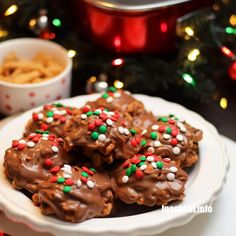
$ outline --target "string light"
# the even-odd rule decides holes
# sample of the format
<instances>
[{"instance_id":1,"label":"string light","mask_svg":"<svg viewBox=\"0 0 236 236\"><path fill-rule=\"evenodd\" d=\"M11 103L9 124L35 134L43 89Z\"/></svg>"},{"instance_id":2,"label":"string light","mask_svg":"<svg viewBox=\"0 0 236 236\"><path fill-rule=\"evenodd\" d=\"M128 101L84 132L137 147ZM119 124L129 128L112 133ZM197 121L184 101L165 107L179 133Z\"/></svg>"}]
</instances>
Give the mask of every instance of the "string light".
<instances>
[{"instance_id":1,"label":"string light","mask_svg":"<svg viewBox=\"0 0 236 236\"><path fill-rule=\"evenodd\" d=\"M120 89L124 87L124 83L118 80L115 80L114 82L114 86L118 89Z\"/></svg>"},{"instance_id":2,"label":"string light","mask_svg":"<svg viewBox=\"0 0 236 236\"><path fill-rule=\"evenodd\" d=\"M166 33L168 29L168 27L166 23L164 22L163 22L160 24L160 28L161 32Z\"/></svg>"},{"instance_id":3,"label":"string light","mask_svg":"<svg viewBox=\"0 0 236 236\"><path fill-rule=\"evenodd\" d=\"M120 49L121 45L121 38L118 34L116 37L115 35L113 42L116 49Z\"/></svg>"},{"instance_id":4,"label":"string light","mask_svg":"<svg viewBox=\"0 0 236 236\"><path fill-rule=\"evenodd\" d=\"M189 36L193 36L194 34L194 32L192 28L188 26L185 28L186 35L187 34Z\"/></svg>"},{"instance_id":5,"label":"string light","mask_svg":"<svg viewBox=\"0 0 236 236\"><path fill-rule=\"evenodd\" d=\"M61 25L61 23L60 19L56 18L54 20L53 18L52 24L57 27L60 27Z\"/></svg>"},{"instance_id":6,"label":"string light","mask_svg":"<svg viewBox=\"0 0 236 236\"><path fill-rule=\"evenodd\" d=\"M72 58L77 54L75 50L70 49L70 51L69 49L67 53L70 58Z\"/></svg>"},{"instance_id":7,"label":"string light","mask_svg":"<svg viewBox=\"0 0 236 236\"><path fill-rule=\"evenodd\" d=\"M229 34L236 34L236 28L228 27L226 27L225 30L226 33Z\"/></svg>"},{"instance_id":8,"label":"string light","mask_svg":"<svg viewBox=\"0 0 236 236\"><path fill-rule=\"evenodd\" d=\"M34 18L30 20L29 23L29 27L32 28L36 25L37 22L35 18Z\"/></svg>"},{"instance_id":9,"label":"string light","mask_svg":"<svg viewBox=\"0 0 236 236\"><path fill-rule=\"evenodd\" d=\"M212 8L214 9L212 10L219 11L220 9L219 5L215 4L213 4Z\"/></svg>"},{"instance_id":10,"label":"string light","mask_svg":"<svg viewBox=\"0 0 236 236\"><path fill-rule=\"evenodd\" d=\"M224 54L227 56L233 58L231 57L235 57L235 55L231 50L224 46L220 48L222 49L221 50L223 53Z\"/></svg>"},{"instance_id":11,"label":"string light","mask_svg":"<svg viewBox=\"0 0 236 236\"><path fill-rule=\"evenodd\" d=\"M228 102L226 98L222 97L220 100L220 107L224 109L226 109L228 105Z\"/></svg>"},{"instance_id":12,"label":"string light","mask_svg":"<svg viewBox=\"0 0 236 236\"><path fill-rule=\"evenodd\" d=\"M188 84L192 84L190 85L194 86L196 85L196 83L194 79L191 75L187 73L183 73L182 76L183 80L185 80Z\"/></svg>"},{"instance_id":13,"label":"string light","mask_svg":"<svg viewBox=\"0 0 236 236\"><path fill-rule=\"evenodd\" d=\"M123 64L124 63L124 59L122 58L116 58L118 59L114 59L112 62L112 65L115 66L119 66Z\"/></svg>"},{"instance_id":14,"label":"string light","mask_svg":"<svg viewBox=\"0 0 236 236\"><path fill-rule=\"evenodd\" d=\"M4 16L8 16L13 14L18 10L18 6L14 4L15 5L11 5L4 13Z\"/></svg>"},{"instance_id":15,"label":"string light","mask_svg":"<svg viewBox=\"0 0 236 236\"><path fill-rule=\"evenodd\" d=\"M0 28L0 38L2 38L8 36L9 32L7 30Z\"/></svg>"},{"instance_id":16,"label":"string light","mask_svg":"<svg viewBox=\"0 0 236 236\"><path fill-rule=\"evenodd\" d=\"M195 61L200 54L200 51L198 49L194 49L191 51L190 52L188 55L188 60L191 61Z\"/></svg>"},{"instance_id":17,"label":"string light","mask_svg":"<svg viewBox=\"0 0 236 236\"><path fill-rule=\"evenodd\" d=\"M97 79L96 76L91 76L88 81L90 83L95 83Z\"/></svg>"},{"instance_id":18,"label":"string light","mask_svg":"<svg viewBox=\"0 0 236 236\"><path fill-rule=\"evenodd\" d=\"M231 15L230 20L229 18L229 22L232 26L236 26L236 15Z\"/></svg>"}]
</instances>

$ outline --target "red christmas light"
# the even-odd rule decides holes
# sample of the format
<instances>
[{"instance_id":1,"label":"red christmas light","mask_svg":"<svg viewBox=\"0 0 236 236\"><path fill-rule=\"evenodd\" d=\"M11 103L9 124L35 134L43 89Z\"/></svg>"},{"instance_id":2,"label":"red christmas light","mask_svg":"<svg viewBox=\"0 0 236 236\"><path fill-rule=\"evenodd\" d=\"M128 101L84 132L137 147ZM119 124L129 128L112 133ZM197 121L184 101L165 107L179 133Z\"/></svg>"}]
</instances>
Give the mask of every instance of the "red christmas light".
<instances>
[{"instance_id":1,"label":"red christmas light","mask_svg":"<svg viewBox=\"0 0 236 236\"><path fill-rule=\"evenodd\" d=\"M228 73L231 79L236 81L236 61L234 61L230 67L229 66Z\"/></svg>"},{"instance_id":2,"label":"red christmas light","mask_svg":"<svg viewBox=\"0 0 236 236\"><path fill-rule=\"evenodd\" d=\"M227 56L233 58L231 57L235 57L235 55L231 50L224 46L220 48L222 49L221 50L223 53L224 54Z\"/></svg>"},{"instance_id":3,"label":"red christmas light","mask_svg":"<svg viewBox=\"0 0 236 236\"><path fill-rule=\"evenodd\" d=\"M161 32L166 33L168 29L168 27L166 23L164 22L163 22L160 24L160 28Z\"/></svg>"},{"instance_id":4,"label":"red christmas light","mask_svg":"<svg viewBox=\"0 0 236 236\"><path fill-rule=\"evenodd\" d=\"M118 35L114 37L114 45L116 49L120 49L121 45L121 37Z\"/></svg>"}]
</instances>

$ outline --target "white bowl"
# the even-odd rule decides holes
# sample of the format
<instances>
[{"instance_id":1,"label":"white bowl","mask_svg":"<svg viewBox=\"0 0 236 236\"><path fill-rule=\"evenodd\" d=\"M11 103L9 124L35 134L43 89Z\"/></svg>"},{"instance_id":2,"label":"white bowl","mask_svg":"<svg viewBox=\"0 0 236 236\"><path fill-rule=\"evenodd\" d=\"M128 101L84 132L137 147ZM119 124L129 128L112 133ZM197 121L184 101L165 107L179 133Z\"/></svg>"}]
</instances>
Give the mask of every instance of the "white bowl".
<instances>
[{"instance_id":1,"label":"white bowl","mask_svg":"<svg viewBox=\"0 0 236 236\"><path fill-rule=\"evenodd\" d=\"M164 231L170 228L188 223L197 213L187 212L178 212L168 213L164 212L160 209L141 214L123 217L107 218L96 218L77 224L64 222L52 217L48 217L41 214L39 208L35 207L30 199L20 192L13 189L11 185L4 175L3 163L4 151L11 146L11 139L20 138L24 129L24 125L31 116L32 110L22 115L7 125L0 133L0 207L11 220L26 224L35 231L48 232L58 236L62 236L66 235L75 236L79 235L88 236L94 235L113 236L128 235L132 236L137 235L153 235ZM168 102L162 99L140 95L134 96L142 101L146 107L153 111L155 115L175 114L179 117L185 118L190 124L203 130L203 140L199 143L200 153L200 160L194 167L191 172L186 187L186 195L183 201L177 204L183 207L211 205L220 192L224 184L229 164L222 141L214 127L197 114L177 104ZM82 106L86 101L95 99L99 95L86 95L60 101L67 105L74 106Z\"/></svg>"},{"instance_id":2,"label":"white bowl","mask_svg":"<svg viewBox=\"0 0 236 236\"><path fill-rule=\"evenodd\" d=\"M54 42L48 41L42 39L26 38L16 39L10 40L0 43L0 65L6 55L10 52L15 52L17 56L24 58L31 58L39 52L46 52L54 57L63 65L65 69L61 73L49 80L44 82L39 83L27 84L16 84L5 82L0 80L0 112L8 115L9 114L20 112L51 101L69 97L70 96L71 78L72 62L70 58L68 57L67 52L64 48Z\"/></svg>"}]
</instances>

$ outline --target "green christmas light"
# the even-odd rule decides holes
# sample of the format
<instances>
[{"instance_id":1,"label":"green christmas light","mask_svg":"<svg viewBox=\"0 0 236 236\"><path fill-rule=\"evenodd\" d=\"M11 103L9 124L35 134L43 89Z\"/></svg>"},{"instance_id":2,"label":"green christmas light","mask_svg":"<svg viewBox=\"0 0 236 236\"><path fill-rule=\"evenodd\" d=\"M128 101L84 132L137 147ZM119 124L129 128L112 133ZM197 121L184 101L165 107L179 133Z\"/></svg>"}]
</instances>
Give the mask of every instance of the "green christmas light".
<instances>
[{"instance_id":1,"label":"green christmas light","mask_svg":"<svg viewBox=\"0 0 236 236\"><path fill-rule=\"evenodd\" d=\"M61 25L61 23L60 19L56 18L54 20L53 18L52 24L57 27L60 27Z\"/></svg>"},{"instance_id":2,"label":"green christmas light","mask_svg":"<svg viewBox=\"0 0 236 236\"><path fill-rule=\"evenodd\" d=\"M183 80L185 80L185 81L193 86L197 85L196 84L195 80L194 79L191 75L187 73L183 73L182 76Z\"/></svg>"},{"instance_id":3,"label":"green christmas light","mask_svg":"<svg viewBox=\"0 0 236 236\"><path fill-rule=\"evenodd\" d=\"M236 28L230 27L226 27L225 30L226 33L229 34L236 34Z\"/></svg>"}]
</instances>

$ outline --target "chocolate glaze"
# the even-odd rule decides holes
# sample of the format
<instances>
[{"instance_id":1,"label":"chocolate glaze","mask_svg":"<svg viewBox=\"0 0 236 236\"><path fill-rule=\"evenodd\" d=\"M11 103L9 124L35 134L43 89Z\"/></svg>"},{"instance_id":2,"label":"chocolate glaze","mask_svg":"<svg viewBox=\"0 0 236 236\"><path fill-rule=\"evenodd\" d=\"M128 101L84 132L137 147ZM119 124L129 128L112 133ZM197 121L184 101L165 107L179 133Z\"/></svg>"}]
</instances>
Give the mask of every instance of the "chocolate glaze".
<instances>
[{"instance_id":1,"label":"chocolate glaze","mask_svg":"<svg viewBox=\"0 0 236 236\"><path fill-rule=\"evenodd\" d=\"M20 140L14 140L12 147L7 150L5 154L4 161L5 172L8 178L10 178L14 187L18 189L22 189L24 188L31 192L37 191L38 184L45 180L49 178L51 174L50 171L53 167L60 166L66 163L70 163L72 161L72 157L67 153L63 150L63 141L52 136L48 136L49 140L42 140L48 138L39 134L33 134ZM27 144L34 146L32 147L28 147ZM55 150L53 152L52 147L54 146Z\"/></svg>"},{"instance_id":2,"label":"chocolate glaze","mask_svg":"<svg viewBox=\"0 0 236 236\"><path fill-rule=\"evenodd\" d=\"M34 112L32 115L32 119L29 120L27 125L26 127L25 136L29 135L30 133L35 132L42 133L46 131L56 135L59 137L63 137L63 130L66 120L70 118L73 112L77 111L76 110L75 108L64 106L63 104L59 103L54 103L56 104L45 105L42 110L38 112Z\"/></svg>"},{"instance_id":3,"label":"chocolate glaze","mask_svg":"<svg viewBox=\"0 0 236 236\"><path fill-rule=\"evenodd\" d=\"M165 205L172 201L178 200L182 200L184 196L184 186L188 178L187 174L173 163L168 163L164 162L161 158L154 155L146 156L148 159L150 156L155 157L155 161L149 161L145 160L140 161L139 158L144 156L141 154L133 157L134 158L129 159L115 170L114 175L117 183L116 196L127 204L136 203L140 205L154 206L155 205ZM158 161L162 168L157 168L156 164ZM146 166L146 170L140 170L142 169L141 164ZM128 175L128 180L123 178L127 178ZM172 175L169 178L168 175Z\"/></svg>"},{"instance_id":4,"label":"chocolate glaze","mask_svg":"<svg viewBox=\"0 0 236 236\"><path fill-rule=\"evenodd\" d=\"M60 219L72 222L80 222L95 217L103 217L109 215L112 209L113 203L114 182L111 181L109 175L105 171L101 172L92 172L93 174L88 174L88 177L84 177L86 169L76 166L70 167L68 166L62 169L51 179L43 183L39 187L39 192L33 196L35 204L39 205L43 214L48 215L55 215ZM59 178L66 181L60 182ZM91 184L87 184L89 180Z\"/></svg>"}]
</instances>

